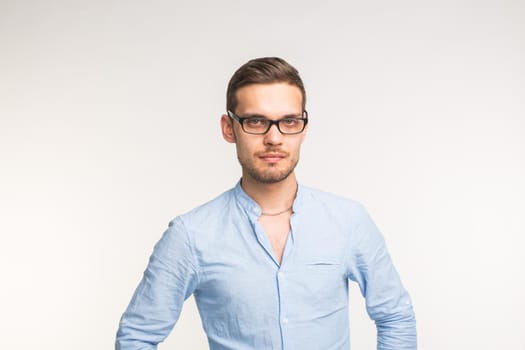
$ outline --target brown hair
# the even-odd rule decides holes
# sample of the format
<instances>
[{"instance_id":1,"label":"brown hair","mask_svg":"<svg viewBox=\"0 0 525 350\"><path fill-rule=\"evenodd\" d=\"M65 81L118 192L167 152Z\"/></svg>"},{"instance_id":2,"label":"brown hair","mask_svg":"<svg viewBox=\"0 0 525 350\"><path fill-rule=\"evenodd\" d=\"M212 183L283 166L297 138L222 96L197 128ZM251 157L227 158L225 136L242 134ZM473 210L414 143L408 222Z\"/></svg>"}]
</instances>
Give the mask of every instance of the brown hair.
<instances>
[{"instance_id":1,"label":"brown hair","mask_svg":"<svg viewBox=\"0 0 525 350\"><path fill-rule=\"evenodd\" d=\"M299 88L302 94L302 106L304 111L306 103L306 95L304 86L297 70L283 59L276 57L263 57L250 60L239 68L237 70L230 79L227 90L226 103L227 110L234 112L238 102L236 98L236 92L243 87L252 84L267 84L284 82Z\"/></svg>"}]
</instances>

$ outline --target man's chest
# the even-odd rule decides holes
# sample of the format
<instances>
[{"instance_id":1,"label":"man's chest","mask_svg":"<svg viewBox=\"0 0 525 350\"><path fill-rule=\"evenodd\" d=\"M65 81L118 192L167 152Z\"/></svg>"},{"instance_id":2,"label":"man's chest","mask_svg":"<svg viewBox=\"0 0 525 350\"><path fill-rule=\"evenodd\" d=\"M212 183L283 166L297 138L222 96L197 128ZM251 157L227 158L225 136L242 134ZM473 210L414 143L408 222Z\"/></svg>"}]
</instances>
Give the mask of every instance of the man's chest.
<instances>
[{"instance_id":1,"label":"man's chest","mask_svg":"<svg viewBox=\"0 0 525 350\"><path fill-rule=\"evenodd\" d=\"M281 264L285 248L291 228L289 219L291 215L283 215L278 217L261 216L258 221L272 249L272 252L276 261Z\"/></svg>"},{"instance_id":2,"label":"man's chest","mask_svg":"<svg viewBox=\"0 0 525 350\"><path fill-rule=\"evenodd\" d=\"M222 234L220 238L213 242L207 242L206 250L199 252L200 259L201 279L196 292L197 300L228 314L228 308L233 305L242 306L235 314L249 316L255 312L268 312L267 317L272 317L279 308L279 302L286 302L292 315L296 312L317 313L321 310L330 310L335 306L346 305L348 288L347 276L345 264L345 243L337 239L330 239L319 232L316 238L313 233L303 229L296 232L292 229L285 244L281 242L283 251L281 264L277 263L268 246L273 247L261 224L260 231L251 228L235 229Z\"/></svg>"}]
</instances>

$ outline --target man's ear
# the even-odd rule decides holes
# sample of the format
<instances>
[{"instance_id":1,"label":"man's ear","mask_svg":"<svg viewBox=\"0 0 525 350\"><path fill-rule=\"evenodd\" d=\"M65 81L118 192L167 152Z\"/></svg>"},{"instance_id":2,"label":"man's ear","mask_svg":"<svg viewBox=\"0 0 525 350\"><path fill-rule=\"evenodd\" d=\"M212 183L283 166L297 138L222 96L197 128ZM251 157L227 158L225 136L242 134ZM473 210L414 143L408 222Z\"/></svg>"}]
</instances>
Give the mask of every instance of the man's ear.
<instances>
[{"instance_id":1,"label":"man's ear","mask_svg":"<svg viewBox=\"0 0 525 350\"><path fill-rule=\"evenodd\" d=\"M229 116L225 114L223 114L221 118L221 128L223 137L227 142L231 143L235 143L236 141L235 135L233 129L233 122Z\"/></svg>"}]
</instances>

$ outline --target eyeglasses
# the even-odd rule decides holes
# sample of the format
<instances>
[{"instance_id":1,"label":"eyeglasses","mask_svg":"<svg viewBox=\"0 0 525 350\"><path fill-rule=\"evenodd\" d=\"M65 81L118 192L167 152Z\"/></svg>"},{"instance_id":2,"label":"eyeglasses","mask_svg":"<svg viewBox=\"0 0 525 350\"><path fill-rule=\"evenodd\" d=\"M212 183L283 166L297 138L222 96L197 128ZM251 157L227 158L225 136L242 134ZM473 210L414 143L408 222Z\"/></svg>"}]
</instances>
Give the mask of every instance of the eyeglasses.
<instances>
[{"instance_id":1,"label":"eyeglasses","mask_svg":"<svg viewBox=\"0 0 525 350\"><path fill-rule=\"evenodd\" d=\"M288 116L278 120L271 120L260 116L244 117L240 117L228 110L227 112L229 117L239 122L243 131L249 134L260 135L266 134L274 123L281 134L290 135L302 133L306 126L308 121L308 115L306 109L301 116Z\"/></svg>"}]
</instances>

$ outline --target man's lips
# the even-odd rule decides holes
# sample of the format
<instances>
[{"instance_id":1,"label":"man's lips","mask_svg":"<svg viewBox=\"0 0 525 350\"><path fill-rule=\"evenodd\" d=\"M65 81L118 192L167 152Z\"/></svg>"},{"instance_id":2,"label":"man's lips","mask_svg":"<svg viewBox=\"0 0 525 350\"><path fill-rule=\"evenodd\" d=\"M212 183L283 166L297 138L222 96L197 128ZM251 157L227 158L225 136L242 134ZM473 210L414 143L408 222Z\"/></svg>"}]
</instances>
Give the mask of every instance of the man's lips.
<instances>
[{"instance_id":1,"label":"man's lips","mask_svg":"<svg viewBox=\"0 0 525 350\"><path fill-rule=\"evenodd\" d=\"M286 154L284 153L279 153L272 152L268 153L262 153L257 156L264 161L269 162L276 162L286 157Z\"/></svg>"}]
</instances>

